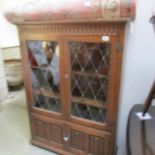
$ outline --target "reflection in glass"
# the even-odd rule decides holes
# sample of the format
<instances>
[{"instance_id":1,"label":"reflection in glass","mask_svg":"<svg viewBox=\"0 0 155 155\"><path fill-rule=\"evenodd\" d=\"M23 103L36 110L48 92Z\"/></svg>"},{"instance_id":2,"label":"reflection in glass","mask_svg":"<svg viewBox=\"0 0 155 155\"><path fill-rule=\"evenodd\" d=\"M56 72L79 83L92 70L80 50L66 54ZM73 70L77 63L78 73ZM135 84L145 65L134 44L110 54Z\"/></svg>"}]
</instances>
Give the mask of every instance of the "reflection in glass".
<instances>
[{"instance_id":1,"label":"reflection in glass","mask_svg":"<svg viewBox=\"0 0 155 155\"><path fill-rule=\"evenodd\" d=\"M53 41L49 42L37 41L27 41L27 45L29 58L31 71L31 76L33 92L34 102L34 106L40 108L53 111L59 112L60 110L60 101L59 97L60 91L60 83L59 64L59 47L57 43L58 42Z\"/></svg>"},{"instance_id":2,"label":"reflection in glass","mask_svg":"<svg viewBox=\"0 0 155 155\"><path fill-rule=\"evenodd\" d=\"M44 109L53 111L58 112L60 111L60 100L55 98L43 96L44 95L36 95L34 92L33 94L33 98L35 103L35 107L36 107Z\"/></svg>"}]
</instances>

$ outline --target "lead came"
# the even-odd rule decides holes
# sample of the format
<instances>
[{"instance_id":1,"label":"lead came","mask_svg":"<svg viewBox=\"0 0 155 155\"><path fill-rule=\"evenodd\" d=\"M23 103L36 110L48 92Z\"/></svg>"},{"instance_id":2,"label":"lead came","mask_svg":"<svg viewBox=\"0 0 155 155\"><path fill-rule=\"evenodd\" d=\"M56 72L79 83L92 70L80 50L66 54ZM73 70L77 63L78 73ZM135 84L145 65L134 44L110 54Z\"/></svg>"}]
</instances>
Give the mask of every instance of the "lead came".
<instances>
[{"instance_id":1,"label":"lead came","mask_svg":"<svg viewBox=\"0 0 155 155\"><path fill-rule=\"evenodd\" d=\"M60 102L59 95L60 91L59 87L60 83L59 66L59 47L57 43L58 42L52 41L54 42L38 41L27 41L26 44L28 49L28 53L30 64L31 77L33 93L33 97L34 107L51 111L59 112L60 110Z\"/></svg>"},{"instance_id":2,"label":"lead came","mask_svg":"<svg viewBox=\"0 0 155 155\"><path fill-rule=\"evenodd\" d=\"M97 106L94 101L103 105L107 102L108 75L109 69L109 57L110 53L109 46L108 44L90 43L80 42L70 42L69 45L71 57L71 71L72 79L71 83L72 97L72 115L83 118L88 119L92 121L102 122L102 124L105 120L105 114L106 110L102 108ZM82 97L82 100L79 99ZM93 104L90 103L93 102Z\"/></svg>"}]
</instances>

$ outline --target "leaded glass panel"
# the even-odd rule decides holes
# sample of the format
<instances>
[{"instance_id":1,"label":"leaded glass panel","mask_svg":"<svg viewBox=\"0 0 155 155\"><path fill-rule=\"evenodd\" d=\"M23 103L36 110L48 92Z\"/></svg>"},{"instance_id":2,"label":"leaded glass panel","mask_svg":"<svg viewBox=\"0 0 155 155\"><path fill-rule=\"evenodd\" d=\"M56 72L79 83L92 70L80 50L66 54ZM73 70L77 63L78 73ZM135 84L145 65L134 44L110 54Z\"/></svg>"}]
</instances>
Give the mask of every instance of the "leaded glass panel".
<instances>
[{"instance_id":1,"label":"leaded glass panel","mask_svg":"<svg viewBox=\"0 0 155 155\"><path fill-rule=\"evenodd\" d=\"M69 47L71 58L70 56L71 64L71 81L72 103L72 109L71 114L74 116L99 122L104 122L106 118L106 109L108 98L108 83L109 79L108 78L109 72L110 48L109 44L94 43L74 42L69 42Z\"/></svg>"},{"instance_id":2,"label":"leaded glass panel","mask_svg":"<svg viewBox=\"0 0 155 155\"><path fill-rule=\"evenodd\" d=\"M60 82L59 63L59 47L57 42L53 41L49 42L39 41L28 41L26 42L28 51L30 66L31 77L33 94L33 103L34 107L51 111L60 112L61 105L60 104Z\"/></svg>"}]
</instances>

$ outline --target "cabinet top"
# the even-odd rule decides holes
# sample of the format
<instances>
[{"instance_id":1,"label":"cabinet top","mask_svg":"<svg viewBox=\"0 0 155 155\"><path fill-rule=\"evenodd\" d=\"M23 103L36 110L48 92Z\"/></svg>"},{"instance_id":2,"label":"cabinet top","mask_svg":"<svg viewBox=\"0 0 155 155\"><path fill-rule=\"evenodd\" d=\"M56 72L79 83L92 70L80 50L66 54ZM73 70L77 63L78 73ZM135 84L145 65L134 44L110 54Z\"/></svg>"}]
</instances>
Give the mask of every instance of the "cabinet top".
<instances>
[{"instance_id":1,"label":"cabinet top","mask_svg":"<svg viewBox=\"0 0 155 155\"><path fill-rule=\"evenodd\" d=\"M135 1L137 0L56 0L58 1L52 0L21 0L23 1L17 4L18 5L15 4L9 8L5 11L5 16L10 22L15 24L32 23L47 23L72 22L70 23L77 22L88 22L103 21L101 22L108 21L127 21L134 18L135 14L135 8L136 6Z\"/></svg>"}]
</instances>

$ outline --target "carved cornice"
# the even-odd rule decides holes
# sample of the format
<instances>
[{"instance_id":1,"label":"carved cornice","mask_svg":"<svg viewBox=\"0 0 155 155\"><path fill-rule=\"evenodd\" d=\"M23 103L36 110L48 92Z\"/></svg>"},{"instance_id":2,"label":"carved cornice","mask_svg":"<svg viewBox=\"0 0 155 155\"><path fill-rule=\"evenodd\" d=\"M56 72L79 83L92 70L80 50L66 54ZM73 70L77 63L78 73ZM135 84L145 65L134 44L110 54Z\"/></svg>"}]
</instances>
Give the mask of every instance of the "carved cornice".
<instances>
[{"instance_id":1,"label":"carved cornice","mask_svg":"<svg viewBox=\"0 0 155 155\"><path fill-rule=\"evenodd\" d=\"M20 33L45 33L60 34L78 35L109 35L114 36L118 34L120 29L122 26L122 24L63 24L65 25L61 24L44 24L36 25L38 24L31 25L27 24L29 25L18 25L18 26Z\"/></svg>"}]
</instances>

